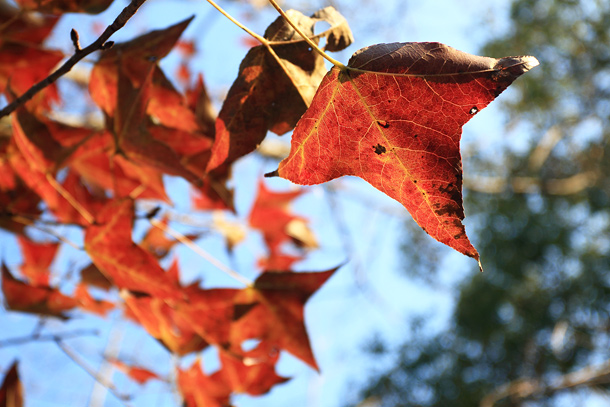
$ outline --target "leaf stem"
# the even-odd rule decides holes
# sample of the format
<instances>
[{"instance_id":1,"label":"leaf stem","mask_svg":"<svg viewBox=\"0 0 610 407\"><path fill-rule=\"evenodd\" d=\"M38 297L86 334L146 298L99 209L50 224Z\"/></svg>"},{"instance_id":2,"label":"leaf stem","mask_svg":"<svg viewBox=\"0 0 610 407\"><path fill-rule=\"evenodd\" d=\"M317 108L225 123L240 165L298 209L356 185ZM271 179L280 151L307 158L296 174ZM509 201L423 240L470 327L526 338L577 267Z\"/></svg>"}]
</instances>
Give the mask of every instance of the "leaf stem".
<instances>
[{"instance_id":1,"label":"leaf stem","mask_svg":"<svg viewBox=\"0 0 610 407\"><path fill-rule=\"evenodd\" d=\"M282 9L276 2L275 0L268 0L270 3L278 12L295 30L310 46L324 58L334 65L343 70L348 68L344 64L333 58L324 51L299 28L286 14Z\"/></svg>"},{"instance_id":2,"label":"leaf stem","mask_svg":"<svg viewBox=\"0 0 610 407\"><path fill-rule=\"evenodd\" d=\"M233 278L248 286L252 286L253 282L226 266L206 251L197 245L190 239L181 233L169 227L156 219L150 219L151 224L168 234L188 247L217 268Z\"/></svg>"},{"instance_id":3,"label":"leaf stem","mask_svg":"<svg viewBox=\"0 0 610 407\"><path fill-rule=\"evenodd\" d=\"M212 0L207 0L209 4L210 4L215 8L228 19L240 28L256 39L264 45L268 45L269 41L263 37L256 33L252 31L229 14L217 4Z\"/></svg>"},{"instance_id":4,"label":"leaf stem","mask_svg":"<svg viewBox=\"0 0 610 407\"><path fill-rule=\"evenodd\" d=\"M60 185L51 174L46 174L46 179L57 192L68 201L83 218L90 224L94 224L94 219L93 215L74 198L61 184Z\"/></svg>"}]
</instances>

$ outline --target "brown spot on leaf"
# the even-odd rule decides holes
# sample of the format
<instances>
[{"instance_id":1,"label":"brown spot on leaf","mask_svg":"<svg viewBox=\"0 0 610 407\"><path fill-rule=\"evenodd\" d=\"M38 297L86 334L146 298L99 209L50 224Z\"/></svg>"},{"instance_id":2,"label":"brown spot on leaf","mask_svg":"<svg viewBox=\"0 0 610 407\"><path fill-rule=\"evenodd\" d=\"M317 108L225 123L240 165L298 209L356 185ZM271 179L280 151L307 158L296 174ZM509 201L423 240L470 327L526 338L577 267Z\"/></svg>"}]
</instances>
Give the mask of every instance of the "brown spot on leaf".
<instances>
[{"instance_id":1,"label":"brown spot on leaf","mask_svg":"<svg viewBox=\"0 0 610 407\"><path fill-rule=\"evenodd\" d=\"M389 122L383 120L379 120L378 119L377 124L380 126L387 129L390 125Z\"/></svg>"}]
</instances>

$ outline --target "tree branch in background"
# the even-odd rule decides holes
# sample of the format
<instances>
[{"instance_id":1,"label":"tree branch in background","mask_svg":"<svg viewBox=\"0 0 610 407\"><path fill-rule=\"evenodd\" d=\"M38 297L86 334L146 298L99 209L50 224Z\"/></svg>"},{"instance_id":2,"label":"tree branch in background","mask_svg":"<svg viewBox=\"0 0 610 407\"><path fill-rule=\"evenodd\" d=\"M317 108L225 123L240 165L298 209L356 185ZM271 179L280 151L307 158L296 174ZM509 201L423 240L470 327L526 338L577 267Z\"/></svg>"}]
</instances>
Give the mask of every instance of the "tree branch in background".
<instances>
[{"instance_id":1,"label":"tree branch in background","mask_svg":"<svg viewBox=\"0 0 610 407\"><path fill-rule=\"evenodd\" d=\"M106 42L113 34L124 26L146 0L132 0L130 4L124 8L122 12L118 15L112 24L107 27L97 40L85 48L81 49L75 45L75 53L67 60L55 71L47 77L33 86L27 91L1 110L0 111L0 118L8 115L26 102L31 99L39 92L56 81L62 76L71 70L74 65L90 54L98 50L104 50L110 48L114 42ZM74 44L75 35L72 33L71 37Z\"/></svg>"},{"instance_id":2,"label":"tree branch in background","mask_svg":"<svg viewBox=\"0 0 610 407\"><path fill-rule=\"evenodd\" d=\"M35 341L56 341L83 336L95 336L100 334L97 330L73 330L75 331L70 331L51 334L43 335L34 333L34 334L26 336L10 338L0 340L0 348L5 347L15 346Z\"/></svg>"},{"instance_id":3,"label":"tree branch in background","mask_svg":"<svg viewBox=\"0 0 610 407\"><path fill-rule=\"evenodd\" d=\"M587 366L574 372L565 374L554 380L552 384L546 384L542 381L538 379L518 379L503 385L494 390L482 399L479 407L493 407L496 402L507 397L515 397L521 399L526 399L535 396L548 396L556 392L577 387L590 386L596 386L602 384L610 383L610 359L602 364L597 366Z\"/></svg>"},{"instance_id":4,"label":"tree branch in background","mask_svg":"<svg viewBox=\"0 0 610 407\"><path fill-rule=\"evenodd\" d=\"M508 178L502 177L473 176L464 179L464 187L474 191L491 194L497 194L511 190L516 193L523 194L541 192L552 195L572 195L580 192L595 185L599 177L598 171L585 171L566 178L550 179L543 179L535 177L512 177Z\"/></svg>"}]
</instances>

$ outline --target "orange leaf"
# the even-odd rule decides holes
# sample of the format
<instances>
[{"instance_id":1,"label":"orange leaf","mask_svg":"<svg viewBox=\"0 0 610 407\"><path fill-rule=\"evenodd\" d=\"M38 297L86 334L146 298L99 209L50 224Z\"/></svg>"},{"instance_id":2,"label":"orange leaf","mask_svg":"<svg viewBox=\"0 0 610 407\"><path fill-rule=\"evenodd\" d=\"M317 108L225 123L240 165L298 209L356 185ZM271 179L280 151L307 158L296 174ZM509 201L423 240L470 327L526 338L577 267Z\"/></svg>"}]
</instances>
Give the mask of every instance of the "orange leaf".
<instances>
[{"instance_id":1,"label":"orange leaf","mask_svg":"<svg viewBox=\"0 0 610 407\"><path fill-rule=\"evenodd\" d=\"M48 286L50 273L49 267L53 261L59 247L59 243L37 243L24 236L18 236L18 243L21 248L24 261L20 268L23 275L27 278L31 285L36 286Z\"/></svg>"},{"instance_id":2,"label":"orange leaf","mask_svg":"<svg viewBox=\"0 0 610 407\"><path fill-rule=\"evenodd\" d=\"M488 104L518 77L538 63L533 57L516 57L497 59L474 56L438 43L395 43L375 45L361 50L353 55L345 71L335 67L325 77L310 108L294 130L290 155L282 161L276 174L299 184L318 184L345 175L359 176L404 205L419 225L434 238L460 252L478 260L480 256L468 239L461 221L464 216L462 204L462 169L459 145L463 125Z\"/></svg>"},{"instance_id":3,"label":"orange leaf","mask_svg":"<svg viewBox=\"0 0 610 407\"><path fill-rule=\"evenodd\" d=\"M258 195L254 203L249 216L249 222L252 227L260 230L272 256L280 253L279 250L281 244L292 239L288 229L291 222L298 220L305 222L305 220L289 212L288 208L290 202L303 193L303 190L287 192L274 192L267 189L263 181L259 182L259 190Z\"/></svg>"},{"instance_id":4,"label":"orange leaf","mask_svg":"<svg viewBox=\"0 0 610 407\"><path fill-rule=\"evenodd\" d=\"M14 278L6 266L2 263L2 290L6 303L6 307L11 310L43 315L59 317L65 319L69 318L63 313L74 308L77 304L76 300L66 296L55 289L48 287L38 287L29 285Z\"/></svg>"},{"instance_id":5,"label":"orange leaf","mask_svg":"<svg viewBox=\"0 0 610 407\"><path fill-rule=\"evenodd\" d=\"M201 289L196 284L183 289L188 297L187 301L177 303L175 308L180 317L189 324L195 332L203 338L206 342L224 347L229 345L231 322L234 316L234 298L240 291L236 289Z\"/></svg>"},{"instance_id":6,"label":"orange leaf","mask_svg":"<svg viewBox=\"0 0 610 407\"><path fill-rule=\"evenodd\" d=\"M80 308L98 315L105 318L106 314L115 308L115 304L111 302L103 300L94 299L90 294L84 283L80 283L77 287L74 293L74 297L77 301Z\"/></svg>"},{"instance_id":7,"label":"orange leaf","mask_svg":"<svg viewBox=\"0 0 610 407\"><path fill-rule=\"evenodd\" d=\"M156 379L160 380L159 376L155 373L147 369L139 367L132 366L118 360L111 360L110 362L115 366L122 372L135 381L141 385L152 379Z\"/></svg>"},{"instance_id":8,"label":"orange leaf","mask_svg":"<svg viewBox=\"0 0 610 407\"><path fill-rule=\"evenodd\" d=\"M43 49L42 43L52 30L58 18L51 16L38 16L32 19L29 13L24 13L8 5L0 10L0 92L5 92L12 98L11 92L20 95L27 91L31 86L47 77L51 70L63 57L62 52ZM51 85L34 97L33 101L29 102L26 106L47 108L50 101L57 99L56 87ZM5 91L10 83L10 92Z\"/></svg>"},{"instance_id":9,"label":"orange leaf","mask_svg":"<svg viewBox=\"0 0 610 407\"><path fill-rule=\"evenodd\" d=\"M274 385L286 382L290 379L276 375L275 366L280 352L276 349L271 349L265 343L261 343L257 348L245 353L242 357L238 357L227 352L223 351L219 351L219 357L223 367L220 371L225 381L231 387L232 392L241 393L247 393L255 396L262 395L268 392Z\"/></svg>"},{"instance_id":10,"label":"orange leaf","mask_svg":"<svg viewBox=\"0 0 610 407\"><path fill-rule=\"evenodd\" d=\"M161 299L177 299L182 297L177 283L171 279L159 265L156 259L149 253L134 243L131 237L134 213L134 202L128 198L109 202L96 216L96 223L87 227L84 240L86 250L95 264L117 287L148 294Z\"/></svg>"},{"instance_id":11,"label":"orange leaf","mask_svg":"<svg viewBox=\"0 0 610 407\"><path fill-rule=\"evenodd\" d=\"M166 256L174 245L178 243L176 239L171 239L166 236L165 232L158 228L159 227L152 226L147 232L138 245L150 253L156 258L160 259ZM200 237L198 235L187 235L187 239L195 240ZM167 226L168 222L168 217L164 216L160 222Z\"/></svg>"},{"instance_id":12,"label":"orange leaf","mask_svg":"<svg viewBox=\"0 0 610 407\"><path fill-rule=\"evenodd\" d=\"M186 321L172 308L163 301L159 299L150 297L137 297L124 292L123 297L128 309L149 334L156 339L171 352L178 355L183 355L204 349L208 344L195 331L191 323Z\"/></svg>"},{"instance_id":13,"label":"orange leaf","mask_svg":"<svg viewBox=\"0 0 610 407\"><path fill-rule=\"evenodd\" d=\"M89 88L92 98L109 116L114 117L120 98L118 100L120 76L126 76L135 88L141 88L147 72L152 68L150 83L150 95L149 102L144 108L149 115L156 117L161 124L186 131L195 131L198 127L193 113L186 105L183 98L155 63L167 55L193 17L162 30L152 31L131 41L115 45L109 50L105 51L92 70Z\"/></svg>"},{"instance_id":14,"label":"orange leaf","mask_svg":"<svg viewBox=\"0 0 610 407\"><path fill-rule=\"evenodd\" d=\"M270 345L287 351L299 358L312 367L318 369L310 344L304 322L303 312L305 303L312 294L336 271L338 267L324 272L279 272L269 271L261 274L256 280L253 286L242 290L235 300L236 305L254 305L251 309L233 323L231 343L241 343L245 340L255 338L266 342Z\"/></svg>"},{"instance_id":15,"label":"orange leaf","mask_svg":"<svg viewBox=\"0 0 610 407\"><path fill-rule=\"evenodd\" d=\"M177 374L177 382L179 390L182 395L185 407L229 407L231 390L219 372L209 375L204 374L201 368L201 362L197 359L188 369L184 370L178 369Z\"/></svg>"}]
</instances>

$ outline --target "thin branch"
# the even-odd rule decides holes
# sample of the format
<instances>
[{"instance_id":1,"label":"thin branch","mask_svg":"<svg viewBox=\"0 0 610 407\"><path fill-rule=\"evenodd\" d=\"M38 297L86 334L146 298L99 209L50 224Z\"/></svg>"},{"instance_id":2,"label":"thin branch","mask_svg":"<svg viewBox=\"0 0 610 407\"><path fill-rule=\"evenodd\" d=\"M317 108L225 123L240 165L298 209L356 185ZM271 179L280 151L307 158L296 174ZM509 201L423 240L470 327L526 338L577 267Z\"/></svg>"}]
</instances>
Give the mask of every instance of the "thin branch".
<instances>
[{"instance_id":1,"label":"thin branch","mask_svg":"<svg viewBox=\"0 0 610 407\"><path fill-rule=\"evenodd\" d=\"M580 192L595 185L600 175L595 171L586 171L566 178L550 179L542 179L534 177L513 177L509 178L499 177L473 176L464 179L464 187L474 191L491 194L496 194L511 190L516 193L523 194L541 192L552 195L572 195Z\"/></svg>"},{"instance_id":2,"label":"thin branch","mask_svg":"<svg viewBox=\"0 0 610 407\"><path fill-rule=\"evenodd\" d=\"M108 391L112 394L126 406L127 406L126 402L131 400L131 396L124 394L118 392L112 383L108 383L103 380L103 378L99 377L95 371L75 352L71 348L64 344L62 340L56 340L55 342L60 349L74 362L80 367L88 374L97 382L108 389Z\"/></svg>"},{"instance_id":3,"label":"thin branch","mask_svg":"<svg viewBox=\"0 0 610 407\"><path fill-rule=\"evenodd\" d=\"M46 179L57 192L68 201L81 216L90 224L94 224L94 219L93 215L74 198L61 184L60 185L51 174L46 174Z\"/></svg>"},{"instance_id":4,"label":"thin branch","mask_svg":"<svg viewBox=\"0 0 610 407\"><path fill-rule=\"evenodd\" d=\"M253 282L228 267L219 261L213 256L196 244L189 238L179 232L172 229L156 219L150 219L150 223L154 226L160 229L182 243L217 268L233 278L248 286L252 286Z\"/></svg>"},{"instance_id":5,"label":"thin branch","mask_svg":"<svg viewBox=\"0 0 610 407\"><path fill-rule=\"evenodd\" d=\"M263 44L267 45L270 42L263 37L256 33L252 31L233 17L229 14L212 0L207 0L209 4L215 8L228 19L240 28L256 39Z\"/></svg>"},{"instance_id":6,"label":"thin branch","mask_svg":"<svg viewBox=\"0 0 610 407\"><path fill-rule=\"evenodd\" d=\"M90 54L98 50L108 49L112 44L107 41L113 34L124 26L146 0L132 0L130 4L124 8L111 25L106 28L99 38L84 49L78 50L56 70L46 78L34 85L27 91L12 102L0 111L0 118L6 116L31 99L38 93L56 81L62 76L68 72L81 60Z\"/></svg>"},{"instance_id":7,"label":"thin branch","mask_svg":"<svg viewBox=\"0 0 610 407\"><path fill-rule=\"evenodd\" d=\"M75 331L70 331L58 333L42 335L43 334L36 333L26 336L11 338L0 340L0 348L21 345L29 342L48 341L59 341L72 338L91 335L95 336L100 334L97 330L73 330Z\"/></svg>"},{"instance_id":8,"label":"thin branch","mask_svg":"<svg viewBox=\"0 0 610 407\"><path fill-rule=\"evenodd\" d=\"M565 374L556 379L551 383L547 384L539 379L533 378L529 379L525 378L518 379L505 384L497 388L483 398L480 403L480 407L493 407L496 402L508 397L516 397L523 400L534 396L541 395L548 396L559 391L571 389L577 387L595 386L610 383L610 360L606 360L603 364L596 366L587 366L577 371Z\"/></svg>"},{"instance_id":9,"label":"thin branch","mask_svg":"<svg viewBox=\"0 0 610 407\"><path fill-rule=\"evenodd\" d=\"M13 221L32 227L50 235L62 242L65 243L78 250L83 250L83 248L78 246L77 244L73 242L61 235L52 230L48 229L36 224L36 222L20 215L15 215L11 217Z\"/></svg>"}]
</instances>

